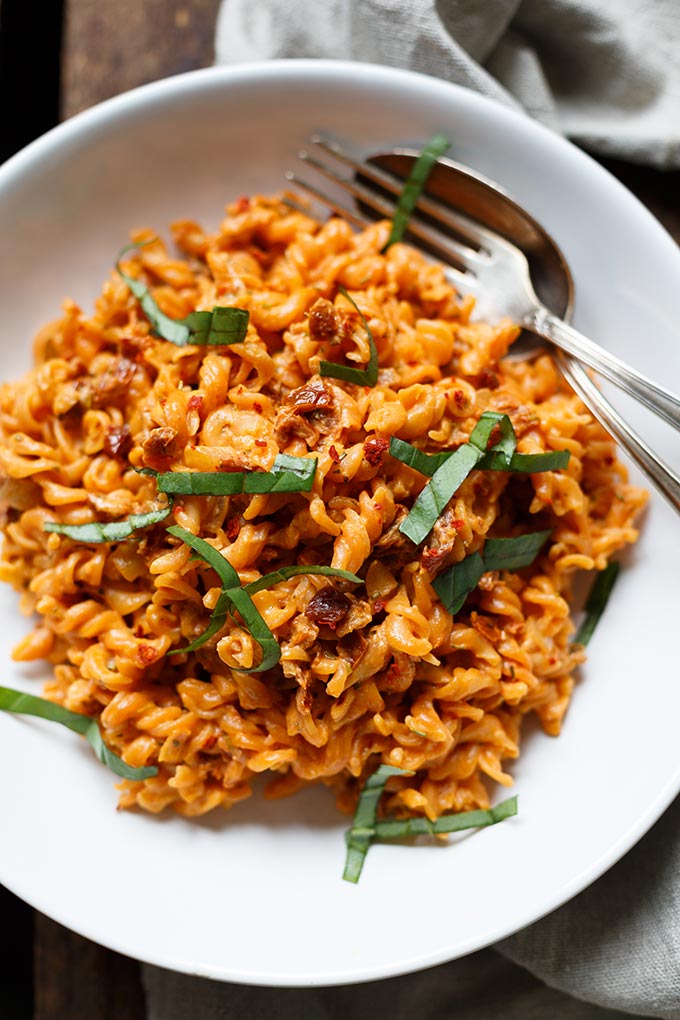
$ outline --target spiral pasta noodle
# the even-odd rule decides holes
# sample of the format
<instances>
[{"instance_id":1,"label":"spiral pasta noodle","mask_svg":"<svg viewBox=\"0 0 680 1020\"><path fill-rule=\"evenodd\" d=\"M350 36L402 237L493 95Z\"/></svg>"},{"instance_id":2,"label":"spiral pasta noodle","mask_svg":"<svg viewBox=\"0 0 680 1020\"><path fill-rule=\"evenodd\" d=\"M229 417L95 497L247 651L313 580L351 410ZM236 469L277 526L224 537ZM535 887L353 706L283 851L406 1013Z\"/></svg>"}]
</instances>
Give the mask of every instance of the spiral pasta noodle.
<instances>
[{"instance_id":1,"label":"spiral pasta noodle","mask_svg":"<svg viewBox=\"0 0 680 1020\"><path fill-rule=\"evenodd\" d=\"M635 520L647 497L628 482L612 441L564 382L548 354L524 364L503 359L518 330L509 320L491 324L472 320L473 300L458 295L440 268L403 243L384 249L390 224L376 223L358 234L337 217L322 225L276 198L239 198L214 234L187 220L173 224L178 259L147 229L133 237L144 246L128 257L127 271L146 281L161 311L175 319L219 305L245 309L250 317L245 341L229 346L176 346L158 338L123 280L112 273L89 316L67 300L61 318L43 328L35 340L35 368L0 391L3 550L0 576L21 593L21 608L39 621L13 652L16 660L46 659L54 667L45 694L68 708L98 718L105 742L131 766L157 765L157 776L121 784L121 806L198 815L248 797L254 776L268 774L267 796L280 797L316 781L332 788L342 809L351 810L365 778L381 761L414 773L389 780L389 811L429 816L487 806L494 784L510 785L507 763L518 756L522 719L532 712L548 734L559 734L584 649L574 643L569 603L574 573L604 567L611 555L637 538ZM229 616L220 632L193 653L180 651L203 630L221 592L216 574L158 524L119 541L91 547L45 529L47 523L75 524L119 519L155 505L154 478L139 471L269 471L277 454L310 455L318 459L310 492L178 497L170 521L210 542L247 583L284 565L317 563L362 575L364 587L309 573L290 577L252 595L254 604L280 645L280 662L268 672L256 674L257 643L237 615ZM399 530L426 478L388 453L392 436L434 453L464 444L483 410L509 415L522 453L571 452L566 469L529 474L472 470L419 548ZM487 535L508 535L518 526L552 529L550 541L531 568L486 572L460 612L447 613L431 583L442 570L483 546ZM320 362L331 357L362 367L371 353L358 309L369 327L379 356L379 381L370 388L319 375Z\"/></svg>"}]
</instances>

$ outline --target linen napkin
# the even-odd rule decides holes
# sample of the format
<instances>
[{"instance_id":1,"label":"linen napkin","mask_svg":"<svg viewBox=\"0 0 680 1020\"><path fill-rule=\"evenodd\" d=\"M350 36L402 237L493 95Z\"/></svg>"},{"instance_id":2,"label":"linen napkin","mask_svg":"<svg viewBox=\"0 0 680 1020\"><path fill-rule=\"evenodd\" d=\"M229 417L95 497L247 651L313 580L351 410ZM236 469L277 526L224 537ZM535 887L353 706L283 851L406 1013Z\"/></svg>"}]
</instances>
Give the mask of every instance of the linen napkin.
<instances>
[{"instance_id":1,"label":"linen napkin","mask_svg":"<svg viewBox=\"0 0 680 1020\"><path fill-rule=\"evenodd\" d=\"M502 102L523 107L531 115L597 153L666 168L680 167L680 3L676 0L255 0L223 0L217 25L216 58L218 63L289 57L344 58L407 68L470 87Z\"/></svg>"},{"instance_id":2,"label":"linen napkin","mask_svg":"<svg viewBox=\"0 0 680 1020\"><path fill-rule=\"evenodd\" d=\"M518 107L595 152L665 168L680 167L680 0L352 0L223 0L217 25L216 61L226 63L273 58L308 57L353 59L409 68L468 86L502 102ZM289 1020L303 1016L313 1020L502 1020L613 1020L633 1016L680 1020L680 798L637 846L607 874L564 907L489 950L413 975L367 984L326 989L271 989L223 984L148 967L144 971L149 1020L182 1020L190 1015L205 1020Z\"/></svg>"}]
</instances>

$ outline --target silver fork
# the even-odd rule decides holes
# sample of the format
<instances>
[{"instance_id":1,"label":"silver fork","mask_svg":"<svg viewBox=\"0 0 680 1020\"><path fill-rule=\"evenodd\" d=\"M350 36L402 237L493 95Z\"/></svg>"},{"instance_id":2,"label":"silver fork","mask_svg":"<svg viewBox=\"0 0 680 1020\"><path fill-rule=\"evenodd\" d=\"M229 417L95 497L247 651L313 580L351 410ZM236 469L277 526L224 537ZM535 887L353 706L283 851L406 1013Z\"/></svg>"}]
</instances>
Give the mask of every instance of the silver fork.
<instances>
[{"instance_id":1,"label":"silver fork","mask_svg":"<svg viewBox=\"0 0 680 1020\"><path fill-rule=\"evenodd\" d=\"M615 437L665 498L680 513L680 478L647 445L622 418L591 380L584 368L573 359L575 355L635 396L677 427L680 423L680 400L578 333L544 307L534 292L525 255L521 250L481 223L427 196L420 196L418 207L432 223L442 225L446 235L414 215L409 222L409 231L448 264L448 270L462 291L475 294L480 315L508 314L526 328L555 342L572 356L558 354L561 369L572 386L598 419ZM316 150L328 154L354 172L350 179L306 150L298 154L304 161L380 216L391 219L395 207L362 181L368 181L392 195L399 196L403 181L370 164L356 160L335 142L318 135L311 140ZM360 228L370 223L369 218L346 206L314 184L289 171L286 176L293 183L322 201L328 207ZM531 220L498 186L475 175L495 199L513 205L520 214ZM555 339L553 335L567 335L568 347ZM451 229L462 241L450 237ZM548 237L558 257L559 252Z\"/></svg>"},{"instance_id":2,"label":"silver fork","mask_svg":"<svg viewBox=\"0 0 680 1020\"><path fill-rule=\"evenodd\" d=\"M552 313L539 301L532 284L526 257L517 247L476 221L427 196L421 196L417 208L444 229L439 230L413 215L409 222L409 232L449 264L451 274L461 289L475 295L480 316L507 315L522 327L546 339L590 367L633 396L676 428L680 430L680 398L587 338ZM304 149L298 154L302 160L383 217L391 218L395 208L378 193L355 179L345 177ZM392 195L399 196L401 183L371 164L358 162L336 143L317 135L311 139L313 145ZM288 174L288 179L309 191L335 209L334 200L294 174ZM356 213L341 207L341 215L362 220ZM451 231L463 240L453 239Z\"/></svg>"}]
</instances>

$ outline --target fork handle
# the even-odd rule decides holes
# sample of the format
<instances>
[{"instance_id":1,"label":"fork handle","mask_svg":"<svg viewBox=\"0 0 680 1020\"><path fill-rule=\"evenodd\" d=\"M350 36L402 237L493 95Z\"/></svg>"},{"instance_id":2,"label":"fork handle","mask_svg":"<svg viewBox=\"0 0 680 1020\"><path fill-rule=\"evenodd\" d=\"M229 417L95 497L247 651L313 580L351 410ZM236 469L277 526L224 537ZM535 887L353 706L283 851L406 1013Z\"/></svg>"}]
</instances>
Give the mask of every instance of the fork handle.
<instances>
[{"instance_id":1,"label":"fork handle","mask_svg":"<svg viewBox=\"0 0 680 1020\"><path fill-rule=\"evenodd\" d=\"M680 431L680 398L633 368L580 333L543 307L539 306L526 314L521 323L526 328L553 343L558 347L587 365L638 400Z\"/></svg>"},{"instance_id":2,"label":"fork handle","mask_svg":"<svg viewBox=\"0 0 680 1020\"><path fill-rule=\"evenodd\" d=\"M621 417L592 381L582 365L570 357L560 353L558 359L561 371L574 390L604 427L614 436L646 476L680 515L680 477L654 453L641 438Z\"/></svg>"}]
</instances>

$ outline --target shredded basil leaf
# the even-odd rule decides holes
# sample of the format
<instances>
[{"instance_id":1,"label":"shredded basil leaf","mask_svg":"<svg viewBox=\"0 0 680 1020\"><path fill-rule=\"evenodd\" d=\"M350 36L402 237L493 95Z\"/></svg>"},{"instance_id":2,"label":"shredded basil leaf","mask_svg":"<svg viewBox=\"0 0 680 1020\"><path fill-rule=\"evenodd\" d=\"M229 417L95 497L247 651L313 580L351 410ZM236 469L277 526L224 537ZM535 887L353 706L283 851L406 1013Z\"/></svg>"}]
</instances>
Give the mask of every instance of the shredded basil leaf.
<instances>
[{"instance_id":1,"label":"shredded basil leaf","mask_svg":"<svg viewBox=\"0 0 680 1020\"><path fill-rule=\"evenodd\" d=\"M566 468L570 459L570 450L553 451L531 454L513 453L509 461L505 458L492 451L486 453L478 465L479 470L490 470L532 474L545 471L560 470Z\"/></svg>"},{"instance_id":2,"label":"shredded basil leaf","mask_svg":"<svg viewBox=\"0 0 680 1020\"><path fill-rule=\"evenodd\" d=\"M313 488L317 464L317 459L278 454L270 471L228 472L164 472L155 475L159 491L170 494L223 495L309 491Z\"/></svg>"},{"instance_id":3,"label":"shredded basil leaf","mask_svg":"<svg viewBox=\"0 0 680 1020\"><path fill-rule=\"evenodd\" d=\"M483 552L474 552L436 577L432 584L446 610L453 615L460 611L468 596L477 586L483 574L491 570L517 570L532 564L550 535L550 529L510 538L486 539Z\"/></svg>"},{"instance_id":4,"label":"shredded basil leaf","mask_svg":"<svg viewBox=\"0 0 680 1020\"><path fill-rule=\"evenodd\" d=\"M496 427L501 429L501 440L491 449L506 461L510 459L515 450L516 438L509 418L496 412L484 411L473 430L468 443L462 445L437 467L429 482L418 495L409 513L398 529L417 545L425 539L452 497L485 454L490 437Z\"/></svg>"},{"instance_id":5,"label":"shredded basil leaf","mask_svg":"<svg viewBox=\"0 0 680 1020\"><path fill-rule=\"evenodd\" d=\"M117 775L125 779L142 780L157 775L158 770L155 766L141 767L134 767L127 764L104 744L99 725L96 719L71 711L60 705L39 697L0 686L0 710L21 714L30 715L58 723L86 737L100 760Z\"/></svg>"},{"instance_id":6,"label":"shredded basil leaf","mask_svg":"<svg viewBox=\"0 0 680 1020\"><path fill-rule=\"evenodd\" d=\"M433 474L430 481L422 490L416 499L409 513L401 523L399 530L417 545L425 539L452 497L481 459L482 453L479 448L471 443L466 443L457 449Z\"/></svg>"},{"instance_id":7,"label":"shredded basil leaf","mask_svg":"<svg viewBox=\"0 0 680 1020\"><path fill-rule=\"evenodd\" d=\"M407 465L430 477L430 481L418 495L409 513L398 529L417 545L425 539L450 500L473 469L526 472L550 470L565 467L569 460L568 450L533 455L516 453L516 435L510 418L505 414L486 410L480 417L467 443L462 445L455 451L430 455L395 437L390 439L390 454ZM497 427L502 436L491 448L487 449L491 436Z\"/></svg>"},{"instance_id":8,"label":"shredded basil leaf","mask_svg":"<svg viewBox=\"0 0 680 1020\"><path fill-rule=\"evenodd\" d=\"M563 469L569 464L570 454L569 450L553 451L534 454L525 454L513 452L508 460L506 452L497 452L494 448L484 454L478 463L477 469L503 471L519 473L535 473L546 471ZM393 437L390 440L390 454L396 459L430 478L439 467L453 456L454 451L448 451L435 454L427 454L403 440Z\"/></svg>"},{"instance_id":9,"label":"shredded basil leaf","mask_svg":"<svg viewBox=\"0 0 680 1020\"><path fill-rule=\"evenodd\" d=\"M139 300L142 310L158 335L167 340L179 346L185 345L189 342L190 329L185 323L170 318L162 312L146 284L139 280L123 272L120 265L123 256L129 252L146 246L157 239L153 238L145 242L131 244L124 247L118 254L115 265L116 270L134 296Z\"/></svg>"},{"instance_id":10,"label":"shredded basil leaf","mask_svg":"<svg viewBox=\"0 0 680 1020\"><path fill-rule=\"evenodd\" d=\"M412 775L412 772L388 765L381 764L372 775L367 778L359 798L352 825L346 834L347 854L343 877L345 881L355 883L359 881L365 858L375 833L376 816L378 804L388 778L394 775Z\"/></svg>"},{"instance_id":11,"label":"shredded basil leaf","mask_svg":"<svg viewBox=\"0 0 680 1020\"><path fill-rule=\"evenodd\" d=\"M498 427L501 433L501 439L494 444L489 452L496 454L502 462L508 465L516 449L516 435L510 419L507 414L491 411L484 411L470 436L469 442L478 448L483 455L486 453L489 441L494 430Z\"/></svg>"},{"instance_id":12,"label":"shredded basil leaf","mask_svg":"<svg viewBox=\"0 0 680 1020\"><path fill-rule=\"evenodd\" d=\"M450 614L454 615L460 611L468 596L477 586L486 569L483 559L479 552L474 552L435 578L432 584L442 603Z\"/></svg>"},{"instance_id":13,"label":"shredded basil leaf","mask_svg":"<svg viewBox=\"0 0 680 1020\"><path fill-rule=\"evenodd\" d=\"M484 544L483 556L486 570L517 570L532 564L547 541L551 533L551 528L540 531L508 538L488 538Z\"/></svg>"},{"instance_id":14,"label":"shredded basil leaf","mask_svg":"<svg viewBox=\"0 0 680 1020\"><path fill-rule=\"evenodd\" d=\"M132 515L120 521L106 523L94 522L78 525L60 524L56 522L47 522L43 525L45 531L57 533L86 544L105 543L119 541L127 538L137 530L161 522L171 513L172 504L162 509Z\"/></svg>"},{"instance_id":15,"label":"shredded basil leaf","mask_svg":"<svg viewBox=\"0 0 680 1020\"><path fill-rule=\"evenodd\" d=\"M222 583L222 590L210 618L209 628L186 647L173 650L167 654L177 654L195 650L200 647L213 635L219 631L226 621L229 606L239 611L246 628L256 642L260 645L262 652L262 660L258 666L242 671L247 672L262 672L269 669L280 660L280 650L276 639L253 603L249 593L242 588L238 574L222 554L207 542L178 525L167 528L169 533L185 542L196 554L216 571Z\"/></svg>"},{"instance_id":16,"label":"shredded basil leaf","mask_svg":"<svg viewBox=\"0 0 680 1020\"><path fill-rule=\"evenodd\" d=\"M442 815L433 822L424 817L378 821L374 824L374 839L379 840L395 840L420 835L434 835L490 826L517 815L517 796L514 796L489 809L483 809Z\"/></svg>"},{"instance_id":17,"label":"shredded basil leaf","mask_svg":"<svg viewBox=\"0 0 680 1020\"><path fill-rule=\"evenodd\" d=\"M390 437L389 454L401 462L425 475L430 477L445 463L449 460L455 451L447 451L434 454L425 453L409 443L396 437Z\"/></svg>"},{"instance_id":18,"label":"shredded basil leaf","mask_svg":"<svg viewBox=\"0 0 680 1020\"><path fill-rule=\"evenodd\" d=\"M402 189L393 218L390 234L382 252L384 252L394 243L402 240L410 218L432 170L437 161L449 148L451 143L444 135L438 134L430 139L413 165L411 172Z\"/></svg>"},{"instance_id":19,"label":"shredded basil leaf","mask_svg":"<svg viewBox=\"0 0 680 1020\"><path fill-rule=\"evenodd\" d=\"M360 795L352 825L346 834L347 852L343 880L357 884L359 880L367 852L374 840L388 841L420 835L434 835L490 826L517 814L517 797L512 797L487 810L477 810L443 815L434 822L422 817L417 818L377 820L377 808L388 778L394 775L413 775L414 772L387 765L381 765L367 780Z\"/></svg>"},{"instance_id":20,"label":"shredded basil leaf","mask_svg":"<svg viewBox=\"0 0 680 1020\"><path fill-rule=\"evenodd\" d=\"M192 312L185 319L175 320L163 313L146 284L122 271L120 264L123 256L128 252L150 244L155 238L145 242L134 243L125 247L119 252L115 265L116 270L134 296L139 300L142 310L151 324L155 332L162 338L178 346L184 346L188 344L207 345L229 345L242 342L246 337L249 318L248 311L238 308L217 306L211 311Z\"/></svg>"},{"instance_id":21,"label":"shredded basil leaf","mask_svg":"<svg viewBox=\"0 0 680 1020\"><path fill-rule=\"evenodd\" d=\"M293 576L305 574L338 577L356 584L363 584L362 579L350 572L337 568L321 565L297 565L282 568L269 573L258 579L243 586L244 590L250 595L270 587Z\"/></svg>"},{"instance_id":22,"label":"shredded basil leaf","mask_svg":"<svg viewBox=\"0 0 680 1020\"><path fill-rule=\"evenodd\" d=\"M370 354L367 369L360 369L356 367L327 361L321 361L319 367L320 376L336 378L359 385L372 386L376 384L378 376L378 355L373 336L367 321L355 302L341 285L338 290L347 298L357 311L365 328L368 337Z\"/></svg>"},{"instance_id":23,"label":"shredded basil leaf","mask_svg":"<svg viewBox=\"0 0 680 1020\"><path fill-rule=\"evenodd\" d=\"M167 529L169 533L185 542L196 555L216 571L222 584L222 589L211 615L208 628L185 648L171 650L170 655L193 651L200 647L225 625L230 608L239 612L248 631L262 649L262 659L259 665L243 672L265 672L280 660L280 649L276 639L252 601L252 595L290 577L304 573L338 577L357 583L363 583L360 578L350 572L326 566L290 566L270 573L242 587L238 574L221 553L206 541L179 526L172 526Z\"/></svg>"},{"instance_id":24,"label":"shredded basil leaf","mask_svg":"<svg viewBox=\"0 0 680 1020\"><path fill-rule=\"evenodd\" d=\"M589 642L606 606L620 571L620 564L616 561L612 561L603 570L599 572L590 590L585 606L585 617L575 637L574 641L585 646Z\"/></svg>"},{"instance_id":25,"label":"shredded basil leaf","mask_svg":"<svg viewBox=\"0 0 680 1020\"><path fill-rule=\"evenodd\" d=\"M191 313L182 321L186 324L190 332L190 339L186 342L198 345L231 345L243 342L246 336L249 319L249 311L240 308L224 306L216 306L210 311L199 311Z\"/></svg>"}]
</instances>

